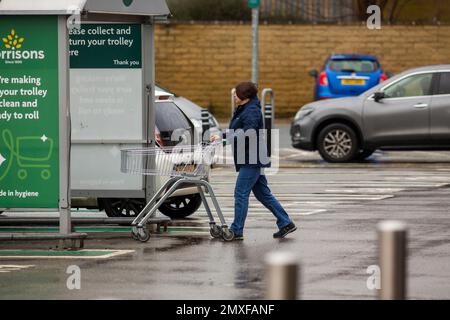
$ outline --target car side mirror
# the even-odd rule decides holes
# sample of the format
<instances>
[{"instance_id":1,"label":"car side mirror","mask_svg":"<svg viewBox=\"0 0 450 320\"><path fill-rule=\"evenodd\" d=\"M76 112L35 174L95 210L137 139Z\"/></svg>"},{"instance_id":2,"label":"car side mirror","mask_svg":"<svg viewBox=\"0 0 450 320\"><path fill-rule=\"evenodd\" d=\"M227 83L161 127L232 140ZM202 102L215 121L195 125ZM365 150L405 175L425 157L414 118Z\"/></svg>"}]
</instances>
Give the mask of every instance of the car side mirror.
<instances>
[{"instance_id":1,"label":"car side mirror","mask_svg":"<svg viewBox=\"0 0 450 320\"><path fill-rule=\"evenodd\" d=\"M318 71L314 69L315 70L310 70L309 73L310 76L316 78L318 77Z\"/></svg>"},{"instance_id":2,"label":"car side mirror","mask_svg":"<svg viewBox=\"0 0 450 320\"><path fill-rule=\"evenodd\" d=\"M374 97L373 97L375 101L375 102L379 102L380 101L386 97L384 92L375 92Z\"/></svg>"}]
</instances>

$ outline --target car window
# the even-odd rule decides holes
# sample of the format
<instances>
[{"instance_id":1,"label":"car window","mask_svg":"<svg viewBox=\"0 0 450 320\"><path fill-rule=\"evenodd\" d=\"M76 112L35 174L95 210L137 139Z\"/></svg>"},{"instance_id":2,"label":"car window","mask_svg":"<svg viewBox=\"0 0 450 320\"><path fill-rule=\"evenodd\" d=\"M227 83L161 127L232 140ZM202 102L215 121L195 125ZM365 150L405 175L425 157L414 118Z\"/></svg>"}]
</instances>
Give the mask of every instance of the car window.
<instances>
[{"instance_id":1,"label":"car window","mask_svg":"<svg viewBox=\"0 0 450 320\"><path fill-rule=\"evenodd\" d=\"M447 73L441 73L440 78L440 82L438 94L450 94L450 72L445 72Z\"/></svg>"},{"instance_id":2,"label":"car window","mask_svg":"<svg viewBox=\"0 0 450 320\"><path fill-rule=\"evenodd\" d=\"M395 83L387 88L383 90L387 98L409 97L431 95L431 86L433 75L432 73L428 74L423 74L413 75L403 79Z\"/></svg>"},{"instance_id":3,"label":"car window","mask_svg":"<svg viewBox=\"0 0 450 320\"><path fill-rule=\"evenodd\" d=\"M375 72L378 68L378 62L370 60L354 59L343 60L342 58L338 60L332 60L328 63L328 67L332 70L338 72Z\"/></svg>"},{"instance_id":4,"label":"car window","mask_svg":"<svg viewBox=\"0 0 450 320\"><path fill-rule=\"evenodd\" d=\"M173 131L177 129L189 129L190 126L188 121L184 115L173 102L155 102L156 114L156 125L158 129L162 132Z\"/></svg>"}]
</instances>

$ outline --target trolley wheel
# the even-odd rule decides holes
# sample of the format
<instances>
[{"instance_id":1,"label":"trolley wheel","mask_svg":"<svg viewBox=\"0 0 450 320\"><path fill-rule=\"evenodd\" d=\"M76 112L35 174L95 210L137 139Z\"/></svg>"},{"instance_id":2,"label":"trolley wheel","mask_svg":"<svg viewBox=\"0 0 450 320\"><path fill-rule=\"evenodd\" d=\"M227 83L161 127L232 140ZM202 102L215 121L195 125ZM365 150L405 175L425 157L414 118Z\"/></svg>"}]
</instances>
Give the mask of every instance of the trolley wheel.
<instances>
[{"instance_id":1,"label":"trolley wheel","mask_svg":"<svg viewBox=\"0 0 450 320\"><path fill-rule=\"evenodd\" d=\"M223 228L222 231L222 236L223 240L228 241L232 241L234 237L234 232L231 230L227 228Z\"/></svg>"},{"instance_id":2,"label":"trolley wheel","mask_svg":"<svg viewBox=\"0 0 450 320\"><path fill-rule=\"evenodd\" d=\"M222 235L222 230L218 225L214 224L212 224L210 229L210 233L213 238L220 238Z\"/></svg>"},{"instance_id":3,"label":"trolley wheel","mask_svg":"<svg viewBox=\"0 0 450 320\"><path fill-rule=\"evenodd\" d=\"M138 231L137 227L133 226L131 230L131 234L133 239L135 240L139 240L138 235Z\"/></svg>"},{"instance_id":4,"label":"trolley wheel","mask_svg":"<svg viewBox=\"0 0 450 320\"><path fill-rule=\"evenodd\" d=\"M137 234L138 240L142 242L146 242L150 239L151 235L150 233L146 227L141 227L143 228L138 228Z\"/></svg>"}]
</instances>

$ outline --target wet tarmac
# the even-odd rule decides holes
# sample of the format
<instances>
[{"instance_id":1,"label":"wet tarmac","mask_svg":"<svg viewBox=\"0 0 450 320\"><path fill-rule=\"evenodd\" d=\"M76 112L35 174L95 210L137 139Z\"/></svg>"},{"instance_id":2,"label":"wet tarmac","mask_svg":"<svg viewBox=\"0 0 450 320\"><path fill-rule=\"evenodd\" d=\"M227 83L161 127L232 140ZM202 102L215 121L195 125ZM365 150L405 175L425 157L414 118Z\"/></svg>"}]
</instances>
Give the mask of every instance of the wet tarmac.
<instances>
[{"instance_id":1,"label":"wet tarmac","mask_svg":"<svg viewBox=\"0 0 450 320\"><path fill-rule=\"evenodd\" d=\"M265 254L274 251L288 251L297 255L301 268L299 299L375 299L376 292L367 288L367 267L377 264L376 224L381 220L394 219L405 221L408 226L408 297L412 299L448 299L450 295L450 152L379 152L365 162L345 165L331 165L323 162L316 153L306 153L285 147L281 149L282 167L277 174L268 177L272 189L300 229L283 240L274 240L271 234L276 231L275 218L252 197L244 241L228 243L209 237L207 219L204 208L189 218L175 222L174 226L186 227L186 231L156 234L146 243L134 242L128 232L92 233L86 243L86 248L135 250L130 254L104 260L60 259L32 259L0 260L0 299L263 299L265 290ZM235 174L232 168L218 167L213 172L211 180L228 223L233 220L233 193ZM2 242L0 249L23 248L53 248L54 242ZM79 266L81 273L81 290L69 290L67 268L72 265ZM79 212L77 216L104 216L104 212ZM6 213L6 215L26 215L26 213Z\"/></svg>"}]
</instances>

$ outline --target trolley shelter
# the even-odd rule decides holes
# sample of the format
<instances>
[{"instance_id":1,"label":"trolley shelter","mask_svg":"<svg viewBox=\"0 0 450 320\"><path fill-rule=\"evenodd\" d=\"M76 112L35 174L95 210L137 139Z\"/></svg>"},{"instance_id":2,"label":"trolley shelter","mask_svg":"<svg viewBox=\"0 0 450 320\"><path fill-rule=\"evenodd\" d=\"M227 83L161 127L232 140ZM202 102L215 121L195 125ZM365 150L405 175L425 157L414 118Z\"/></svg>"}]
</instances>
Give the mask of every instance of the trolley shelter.
<instances>
[{"instance_id":1,"label":"trolley shelter","mask_svg":"<svg viewBox=\"0 0 450 320\"><path fill-rule=\"evenodd\" d=\"M93 191L118 193L125 189L132 190L147 197L155 192L154 181L146 178L142 181L124 180L116 176L109 180L105 178L111 171L120 174L120 149L124 145L154 145L154 24L158 21L167 19L170 14L165 0L42 0L38 1L20 0L0 0L0 211L58 211L60 215L60 234L70 234L72 229L70 212L72 188L76 187L78 193L86 195ZM75 145L71 149L71 139Z\"/></svg>"}]
</instances>

